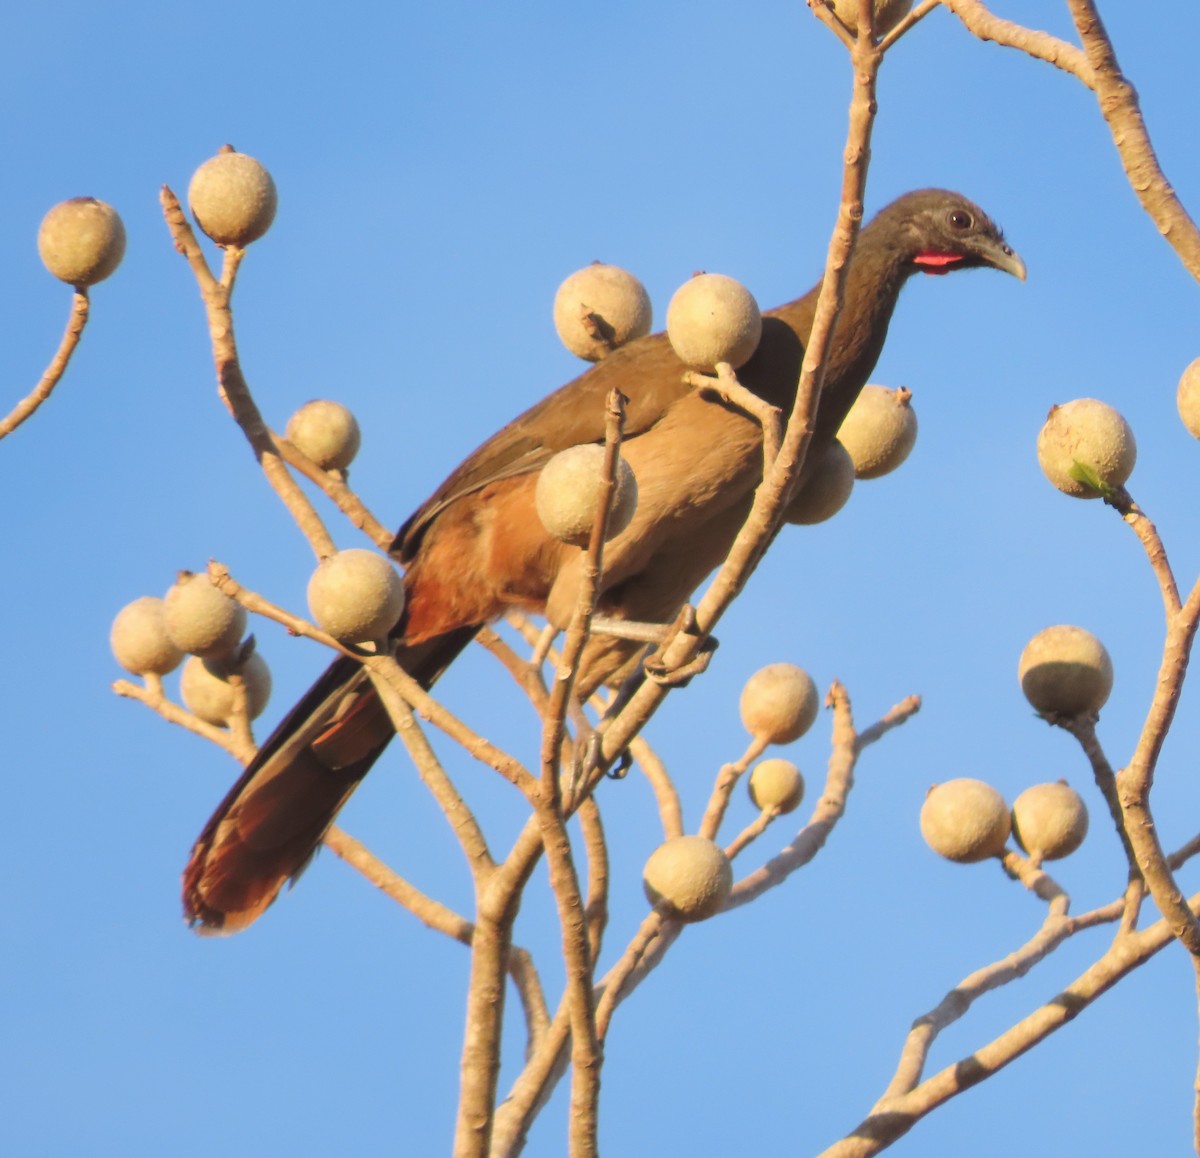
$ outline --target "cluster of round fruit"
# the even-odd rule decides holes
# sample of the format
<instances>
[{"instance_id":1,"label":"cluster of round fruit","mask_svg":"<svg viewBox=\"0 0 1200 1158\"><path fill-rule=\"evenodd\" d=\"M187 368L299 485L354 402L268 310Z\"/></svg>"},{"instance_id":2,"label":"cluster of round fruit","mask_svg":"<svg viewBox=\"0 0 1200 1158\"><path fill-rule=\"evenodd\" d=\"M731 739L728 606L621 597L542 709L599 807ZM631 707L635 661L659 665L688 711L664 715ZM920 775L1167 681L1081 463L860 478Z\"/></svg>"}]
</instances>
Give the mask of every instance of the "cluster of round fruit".
<instances>
[{"instance_id":1,"label":"cluster of round fruit","mask_svg":"<svg viewBox=\"0 0 1200 1158\"><path fill-rule=\"evenodd\" d=\"M1010 832L1037 862L1065 857L1078 848L1087 832L1088 815L1081 797L1063 781L1037 785L1021 793L1010 811L999 791L978 779L960 778L932 787L928 793L920 816L921 832L932 849L953 862L970 863L1003 855ZM1036 634L1025 647L1018 663L1018 678L1028 702L1046 718L1069 720L1094 716L1107 701L1113 687L1113 667L1106 649L1097 637L1074 625L1055 625Z\"/></svg>"},{"instance_id":2,"label":"cluster of round fruit","mask_svg":"<svg viewBox=\"0 0 1200 1158\"><path fill-rule=\"evenodd\" d=\"M643 882L648 901L672 917L689 922L702 920L717 913L727 900L733 884L732 865L724 850L714 841L699 835L683 835L666 840L649 856L643 871ZM816 686L809 673L792 664L778 663L762 668L747 681L740 699L741 718L749 733L762 744L785 744L799 739L814 723L820 706ZM805 787L802 774L792 761L770 757L758 763L747 780L750 799L761 812L779 815L793 812L802 802Z\"/></svg>"},{"instance_id":3,"label":"cluster of round fruit","mask_svg":"<svg viewBox=\"0 0 1200 1158\"><path fill-rule=\"evenodd\" d=\"M876 479L899 467L916 443L917 423L909 391L868 384L846 418L835 441L822 451L785 513L785 522L810 525L832 518L849 499L855 479ZM683 284L672 297L667 309L667 338L685 368L711 375L722 365L736 371L754 356L762 333L762 316L754 296L738 281L723 274L699 273ZM594 363L650 332L653 314L649 295L640 280L623 268L596 262L565 278L555 295L553 314L557 333L569 351ZM570 544L586 546L600 499L602 448L588 445L563 451L545 466L537 491L538 513L547 531ZM609 539L628 527L636 511L637 491L634 475L622 458L617 469L617 489L608 524Z\"/></svg>"},{"instance_id":4,"label":"cluster of round fruit","mask_svg":"<svg viewBox=\"0 0 1200 1158\"><path fill-rule=\"evenodd\" d=\"M960 863L972 863L1003 855L1010 833L1035 863L1067 857L1080 846L1088 830L1088 812L1080 795L1063 780L1035 785L1021 792L1010 810L1002 795L990 785L978 779L960 778L930 788L920 814L921 833L932 849L945 858Z\"/></svg>"},{"instance_id":5,"label":"cluster of round fruit","mask_svg":"<svg viewBox=\"0 0 1200 1158\"><path fill-rule=\"evenodd\" d=\"M112 648L122 666L135 674L161 676L175 669L185 652L192 654L182 673L181 694L190 711L212 724L226 726L234 705L228 675L237 670L245 681L251 719L264 710L270 690L270 671L257 652L243 657L244 610L213 587L205 575L185 575L163 600L145 596L120 611L111 632ZM343 643L375 642L385 637L397 621L403 606L403 583L390 561L372 550L350 549L325 558L316 568L308 588L309 609L320 627ZM188 201L197 223L206 235L222 246L243 247L265 235L275 216L278 195L272 178L258 160L227 147L198 168L189 184ZM317 399L304 405L288 420L285 433L288 442L322 470L344 474L360 448L361 436L355 416L338 402ZM97 236L106 221L124 249L119 219L101 203L86 199L83 205L71 201L53 211L43 228L45 255L73 222L77 241L86 231L77 224L83 220ZM80 276L84 258L79 254L53 271L66 280ZM93 254L88 276L98 280L93 270L105 268Z\"/></svg>"},{"instance_id":6,"label":"cluster of round fruit","mask_svg":"<svg viewBox=\"0 0 1200 1158\"><path fill-rule=\"evenodd\" d=\"M184 572L164 598L144 596L123 607L113 622L109 640L115 657L125 669L137 675L161 677L173 671L188 654L181 678L181 693L184 703L196 716L218 726L227 726L235 706L229 675L240 674L245 681L250 719L264 711L271 689L270 671L262 657L242 644L246 621L244 609L213 586L207 575ZM309 609L318 626L344 644L375 643L385 638L400 616L404 601L403 584L398 572L385 557L371 550L348 549L324 559L315 570L308 586Z\"/></svg>"},{"instance_id":7,"label":"cluster of round fruit","mask_svg":"<svg viewBox=\"0 0 1200 1158\"><path fill-rule=\"evenodd\" d=\"M125 669L137 675L160 677L174 671L188 654L181 678L181 696L188 709L199 718L217 726L227 726L235 709L235 694L228 677L235 673L244 679L247 712L254 719L265 709L272 688L269 668L259 654L242 645L247 622L244 609L212 585L207 575L184 571L163 598L145 596L131 602L118 613L111 628L110 641L114 656Z\"/></svg>"},{"instance_id":8,"label":"cluster of round fruit","mask_svg":"<svg viewBox=\"0 0 1200 1158\"><path fill-rule=\"evenodd\" d=\"M243 656L242 638L246 623L245 611L211 584L207 576L184 573L163 599L143 596L121 610L113 623L110 639L117 661L133 674L162 676L177 668L186 653L191 655L182 672L181 695L186 706L197 716L217 726L227 726L235 704L228 676L235 671L245 680L250 718L256 718L266 706L271 686L269 668L256 651ZM314 619L321 628L343 643L375 642L386 636L399 618L403 605L403 581L387 558L371 550L349 549L328 557L317 566L308 587L308 603ZM322 469L344 472L359 449L360 433L354 416L338 403L320 399L303 405L289 420L285 432L288 441Z\"/></svg>"}]
</instances>

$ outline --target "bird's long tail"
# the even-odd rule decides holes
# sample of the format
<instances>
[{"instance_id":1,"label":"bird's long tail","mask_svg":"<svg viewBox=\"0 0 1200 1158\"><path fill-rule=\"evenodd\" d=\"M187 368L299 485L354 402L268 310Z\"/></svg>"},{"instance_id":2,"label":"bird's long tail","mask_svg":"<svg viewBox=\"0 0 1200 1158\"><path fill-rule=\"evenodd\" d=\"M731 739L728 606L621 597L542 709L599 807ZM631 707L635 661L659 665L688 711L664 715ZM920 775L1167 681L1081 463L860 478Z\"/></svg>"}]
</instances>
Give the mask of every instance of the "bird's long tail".
<instances>
[{"instance_id":1,"label":"bird's long tail","mask_svg":"<svg viewBox=\"0 0 1200 1158\"><path fill-rule=\"evenodd\" d=\"M241 931L261 915L287 882L301 873L315 853L334 818L395 734L391 723L362 666L350 658L337 658L270 736L215 811L194 846L182 878L185 917L199 933L226 934ZM396 656L405 670L428 689L474 636L475 628L465 628L410 647L401 645Z\"/></svg>"}]
</instances>

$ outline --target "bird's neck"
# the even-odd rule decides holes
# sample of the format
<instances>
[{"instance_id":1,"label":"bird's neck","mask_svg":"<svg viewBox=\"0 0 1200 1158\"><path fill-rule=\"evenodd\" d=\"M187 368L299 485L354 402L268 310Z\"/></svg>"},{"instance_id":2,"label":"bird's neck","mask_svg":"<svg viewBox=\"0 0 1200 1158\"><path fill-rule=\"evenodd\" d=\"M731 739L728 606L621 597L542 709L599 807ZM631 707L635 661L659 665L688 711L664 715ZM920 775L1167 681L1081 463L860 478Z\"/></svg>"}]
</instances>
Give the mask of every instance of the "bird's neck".
<instances>
[{"instance_id":1,"label":"bird's neck","mask_svg":"<svg viewBox=\"0 0 1200 1158\"><path fill-rule=\"evenodd\" d=\"M868 229L860 235L847 272L843 301L826 358L824 388L818 413L816 435L819 442L832 438L877 364L900 292L911 271L911 263L878 232ZM807 349L821 286L820 282L802 298L774 312L792 327Z\"/></svg>"}]
</instances>

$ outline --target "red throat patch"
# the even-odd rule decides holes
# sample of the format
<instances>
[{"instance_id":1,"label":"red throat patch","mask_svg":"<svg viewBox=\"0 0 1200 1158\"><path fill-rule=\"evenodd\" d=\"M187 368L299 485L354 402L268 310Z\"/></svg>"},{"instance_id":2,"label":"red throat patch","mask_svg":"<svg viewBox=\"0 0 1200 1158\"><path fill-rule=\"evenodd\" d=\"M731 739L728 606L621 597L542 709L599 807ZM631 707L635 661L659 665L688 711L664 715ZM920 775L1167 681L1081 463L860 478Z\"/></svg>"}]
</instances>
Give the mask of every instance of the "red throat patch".
<instances>
[{"instance_id":1,"label":"red throat patch","mask_svg":"<svg viewBox=\"0 0 1200 1158\"><path fill-rule=\"evenodd\" d=\"M924 273L932 275L942 275L948 272L957 264L963 260L962 255L933 251L929 251L915 255L914 262Z\"/></svg>"}]
</instances>

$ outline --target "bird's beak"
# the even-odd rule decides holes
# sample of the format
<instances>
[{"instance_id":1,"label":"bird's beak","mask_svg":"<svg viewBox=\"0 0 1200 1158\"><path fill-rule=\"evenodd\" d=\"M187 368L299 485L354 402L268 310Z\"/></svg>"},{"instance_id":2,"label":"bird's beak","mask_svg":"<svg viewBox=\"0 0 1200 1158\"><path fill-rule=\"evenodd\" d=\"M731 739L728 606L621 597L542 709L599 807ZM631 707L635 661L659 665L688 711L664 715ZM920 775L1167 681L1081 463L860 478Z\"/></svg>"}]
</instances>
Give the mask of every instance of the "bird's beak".
<instances>
[{"instance_id":1,"label":"bird's beak","mask_svg":"<svg viewBox=\"0 0 1200 1158\"><path fill-rule=\"evenodd\" d=\"M1026 265L1016 252L1005 242L981 244L978 249L979 255L984 262L1001 271L1009 273L1025 282L1027 274Z\"/></svg>"}]
</instances>

